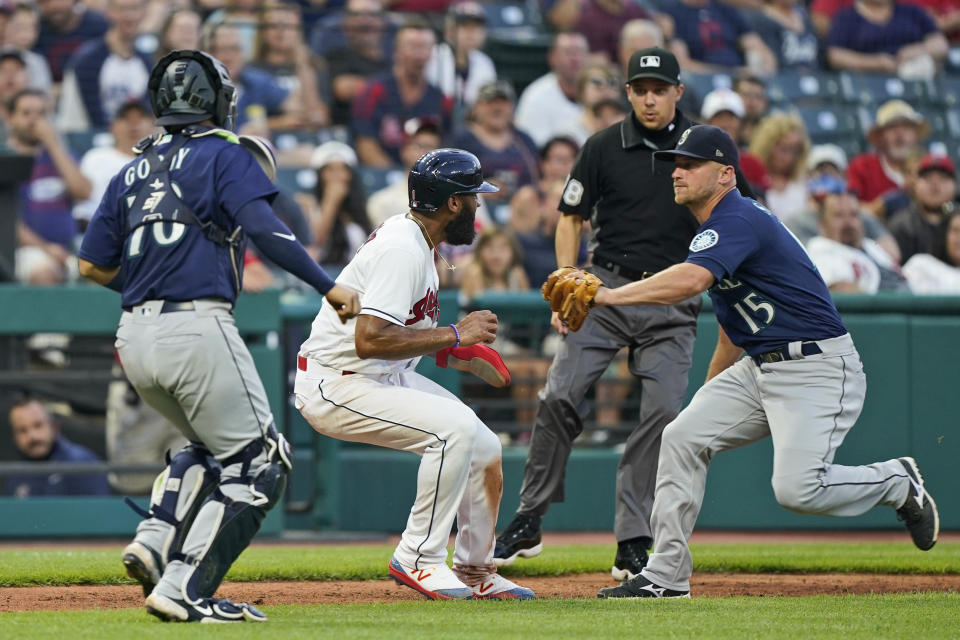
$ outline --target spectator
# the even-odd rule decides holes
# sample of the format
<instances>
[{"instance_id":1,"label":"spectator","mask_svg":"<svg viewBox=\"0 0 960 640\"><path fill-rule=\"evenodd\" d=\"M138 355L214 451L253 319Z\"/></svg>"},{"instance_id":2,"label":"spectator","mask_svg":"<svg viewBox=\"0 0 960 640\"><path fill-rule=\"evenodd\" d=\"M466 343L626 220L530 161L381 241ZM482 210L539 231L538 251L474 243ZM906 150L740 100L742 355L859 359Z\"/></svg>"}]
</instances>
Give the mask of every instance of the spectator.
<instances>
[{"instance_id":1,"label":"spectator","mask_svg":"<svg viewBox=\"0 0 960 640\"><path fill-rule=\"evenodd\" d=\"M428 152L439 147L441 143L441 134L437 121L430 119L411 119L404 123L405 142L401 148L400 154L404 175L408 174L410 169L419 157ZM370 195L367 202L368 219L371 226L376 228L392 215L406 213L409 209L409 196L406 179L402 179Z\"/></svg>"},{"instance_id":2,"label":"spectator","mask_svg":"<svg viewBox=\"0 0 960 640\"><path fill-rule=\"evenodd\" d=\"M515 94L510 84L504 80L485 85L480 89L467 127L453 139L451 146L469 151L478 157L483 168L485 178L499 187L500 192L487 194L484 200L491 209L495 221L502 225L509 221L509 202L519 188L536 182L538 178L537 148L530 136L514 127L514 110Z\"/></svg>"},{"instance_id":3,"label":"spectator","mask_svg":"<svg viewBox=\"0 0 960 640\"><path fill-rule=\"evenodd\" d=\"M805 163L811 144L803 122L798 115L776 112L761 120L754 134L749 149L766 167L770 180L765 199L769 209L781 220L801 211L806 205L808 196L805 173Z\"/></svg>"},{"instance_id":4,"label":"spectator","mask_svg":"<svg viewBox=\"0 0 960 640\"><path fill-rule=\"evenodd\" d=\"M618 61L623 76L626 77L629 60L635 51L651 47L664 47L664 36L661 28L655 21L640 19L634 19L625 23L620 31L618 41Z\"/></svg>"},{"instance_id":5,"label":"spectator","mask_svg":"<svg viewBox=\"0 0 960 640\"><path fill-rule=\"evenodd\" d=\"M73 209L73 214L80 224L81 230L85 230L87 224L92 217L111 179L119 172L122 167L134 158L132 147L140 140L149 135L154 130L153 115L142 102L126 102L116 113L110 125L110 132L113 138L113 146L93 147L85 153L80 162L80 171L91 183L91 194L89 198L76 204Z\"/></svg>"},{"instance_id":6,"label":"spectator","mask_svg":"<svg viewBox=\"0 0 960 640\"><path fill-rule=\"evenodd\" d=\"M874 124L866 136L876 151L862 153L852 158L848 171L848 185L868 210L883 219L907 204L904 190L909 162L921 154L920 143L929 134L929 124L912 106L901 100L890 100L879 107Z\"/></svg>"},{"instance_id":7,"label":"spectator","mask_svg":"<svg viewBox=\"0 0 960 640\"><path fill-rule=\"evenodd\" d=\"M248 61L244 54L239 32L227 22L211 25L205 36L206 49L225 65L238 91L236 131L268 138L271 130L289 128L299 123L299 104L297 98L281 86L268 74L247 66Z\"/></svg>"},{"instance_id":8,"label":"spectator","mask_svg":"<svg viewBox=\"0 0 960 640\"><path fill-rule=\"evenodd\" d=\"M706 73L747 67L756 73L767 74L776 72L776 58L757 33L752 30L736 8L713 0L681 0L664 5L664 10L673 19L675 30L674 36L670 43L670 49L677 57L685 72Z\"/></svg>"},{"instance_id":9,"label":"spectator","mask_svg":"<svg viewBox=\"0 0 960 640\"><path fill-rule=\"evenodd\" d=\"M953 211L946 220L945 254L942 260L929 254L919 253L910 258L903 268L903 272L909 283L912 291L919 294L952 295L960 295L960 213Z\"/></svg>"},{"instance_id":10,"label":"spectator","mask_svg":"<svg viewBox=\"0 0 960 640\"><path fill-rule=\"evenodd\" d=\"M557 125L573 121L581 116L583 108L577 101L577 80L587 60L588 48L586 39L582 34L571 32L559 32L554 37L547 59L551 71L532 82L521 95L516 112L516 126L530 136L537 145L542 145L557 133Z\"/></svg>"},{"instance_id":11,"label":"spectator","mask_svg":"<svg viewBox=\"0 0 960 640\"><path fill-rule=\"evenodd\" d=\"M749 147L755 129L762 118L766 116L769 108L769 101L766 91L766 83L758 76L748 73L741 73L734 82L733 88L743 100L745 111L741 124L740 136L737 142L744 147Z\"/></svg>"},{"instance_id":12,"label":"spectator","mask_svg":"<svg viewBox=\"0 0 960 640\"><path fill-rule=\"evenodd\" d=\"M313 129L329 125L329 110L320 97L318 72L311 59L311 53L303 38L300 9L295 4L281 4L264 8L261 14L260 23L254 58L249 67L263 72L273 77L276 83L290 94L291 99L297 102L296 120L288 123L295 127Z\"/></svg>"},{"instance_id":13,"label":"spectator","mask_svg":"<svg viewBox=\"0 0 960 640\"><path fill-rule=\"evenodd\" d=\"M109 28L109 24L102 14L86 8L82 3L75 0L37 0L40 14L40 30L34 50L45 58L49 65L53 80L57 83L61 82L66 65L68 60L76 50L88 41L102 37Z\"/></svg>"},{"instance_id":14,"label":"spectator","mask_svg":"<svg viewBox=\"0 0 960 640\"><path fill-rule=\"evenodd\" d=\"M254 56L255 45L260 21L260 12L266 3L261 0L229 0L207 16L205 26L210 28L220 24L229 24L237 33L242 49L244 60L251 60Z\"/></svg>"},{"instance_id":15,"label":"spectator","mask_svg":"<svg viewBox=\"0 0 960 640\"><path fill-rule=\"evenodd\" d=\"M348 0L342 20L342 28L346 43L327 52L325 56L330 84L330 93L333 97L332 120L335 125L350 125L351 104L365 90L368 78L386 71L390 68L385 51L387 20L380 0Z\"/></svg>"},{"instance_id":16,"label":"spectator","mask_svg":"<svg viewBox=\"0 0 960 640\"><path fill-rule=\"evenodd\" d=\"M701 110L701 117L704 123L722 128L735 141L740 139L741 125L746 112L743 100L737 93L730 89L719 88L707 94L704 98ZM770 186L770 179L762 160L748 150L740 150L740 169L756 196L762 199L766 191Z\"/></svg>"},{"instance_id":17,"label":"spectator","mask_svg":"<svg viewBox=\"0 0 960 640\"><path fill-rule=\"evenodd\" d=\"M840 10L834 18L827 41L827 59L832 68L844 71L898 74L906 78L931 78L948 53L948 43L928 12L920 7L891 0L857 0L852 7Z\"/></svg>"},{"instance_id":18,"label":"spectator","mask_svg":"<svg viewBox=\"0 0 960 640\"><path fill-rule=\"evenodd\" d=\"M9 414L13 441L21 458L28 461L73 463L82 462L97 462L101 459L90 450L69 440L60 433L60 428L43 404L31 398L25 398L15 403ZM105 495L110 492L106 477L102 474L69 474L53 473L49 475L35 474L11 475L5 479L6 494L21 498L31 496L77 495Z\"/></svg>"},{"instance_id":19,"label":"spectator","mask_svg":"<svg viewBox=\"0 0 960 640\"><path fill-rule=\"evenodd\" d=\"M192 9L184 8L171 11L167 16L162 25L159 44L155 57L158 60L172 51L179 50L199 50L201 46L201 29L202 21L200 15Z\"/></svg>"},{"instance_id":20,"label":"spectator","mask_svg":"<svg viewBox=\"0 0 960 640\"><path fill-rule=\"evenodd\" d=\"M810 7L811 20L819 38L824 42L829 35L834 17L839 10L853 6L854 0L811 0Z\"/></svg>"},{"instance_id":21,"label":"spectator","mask_svg":"<svg viewBox=\"0 0 960 640\"><path fill-rule=\"evenodd\" d=\"M137 51L134 46L141 20L145 13L145 0L108 0L106 13L110 27L103 37L86 43L78 49L70 59L64 73L57 120L60 131L84 131L92 128L105 129L112 120L115 113L124 102L144 99L152 63L148 56Z\"/></svg>"},{"instance_id":22,"label":"spectator","mask_svg":"<svg viewBox=\"0 0 960 640\"><path fill-rule=\"evenodd\" d=\"M445 134L449 128L452 102L443 96L439 89L427 81L425 71L435 43L434 32L424 22L411 20L398 29L396 36L393 69L373 77L364 91L352 104L352 127L355 137L355 145L360 162L367 166L385 168L400 165L399 149L403 141L403 123L412 118L432 117L438 119Z\"/></svg>"},{"instance_id":23,"label":"spectator","mask_svg":"<svg viewBox=\"0 0 960 640\"><path fill-rule=\"evenodd\" d=\"M7 107L11 98L24 89L28 87L29 82L27 69L23 52L14 48L2 47L0 51L0 144L6 144L8 133L8 126L9 114Z\"/></svg>"},{"instance_id":24,"label":"spectator","mask_svg":"<svg viewBox=\"0 0 960 640\"><path fill-rule=\"evenodd\" d=\"M558 137L550 140L540 151L540 179L537 184L522 187L512 199L509 227L515 234L523 250L524 268L530 283L542 283L557 266L555 248L555 232L561 214L558 208L565 184L580 148L571 138ZM587 258L585 237L581 243L577 258L577 264L582 264Z\"/></svg>"},{"instance_id":25,"label":"spectator","mask_svg":"<svg viewBox=\"0 0 960 640\"><path fill-rule=\"evenodd\" d=\"M63 282L74 263L70 256L78 229L72 214L74 202L90 198L91 183L84 177L72 155L60 139L48 117L49 99L44 92L26 88L11 99L9 105L9 134L8 145L13 151L35 157L30 179L20 186L20 222L18 226L18 248L16 254L17 279L30 284L49 285Z\"/></svg>"},{"instance_id":26,"label":"spectator","mask_svg":"<svg viewBox=\"0 0 960 640\"><path fill-rule=\"evenodd\" d=\"M797 0L768 0L760 11L754 13L753 28L776 57L778 69L815 69L818 65L819 46L817 33L806 9L802 3Z\"/></svg>"},{"instance_id":27,"label":"spectator","mask_svg":"<svg viewBox=\"0 0 960 640\"><path fill-rule=\"evenodd\" d=\"M898 266L878 244L864 236L862 220L859 205L855 196L848 192L825 195L819 209L820 235L813 238L807 243L807 251L830 290L835 292L872 294L880 290L892 290L907 291L909 287Z\"/></svg>"},{"instance_id":28,"label":"spectator","mask_svg":"<svg viewBox=\"0 0 960 640\"><path fill-rule=\"evenodd\" d=\"M802 244L806 245L808 241L819 234L819 209L823 199L829 194L847 193L846 180L847 159L843 149L831 143L812 147L806 161L809 199L805 209L784 219L784 223ZM863 211L861 206L861 216L866 237L877 242L895 262L900 263L900 252L896 241L884 225L871 214Z\"/></svg>"},{"instance_id":29,"label":"spectator","mask_svg":"<svg viewBox=\"0 0 960 640\"><path fill-rule=\"evenodd\" d=\"M912 4L918 5L924 7L932 16L938 29L944 34L948 41L953 45L960 44L960 0L910 0Z\"/></svg>"},{"instance_id":30,"label":"spectator","mask_svg":"<svg viewBox=\"0 0 960 640\"><path fill-rule=\"evenodd\" d=\"M52 78L49 65L44 57L32 50L36 44L39 34L39 15L34 5L21 2L17 2L13 7L6 24L3 42L5 46L14 47L22 53L28 73L30 87L46 91L50 90L52 85Z\"/></svg>"},{"instance_id":31,"label":"spectator","mask_svg":"<svg viewBox=\"0 0 960 640\"><path fill-rule=\"evenodd\" d=\"M497 79L497 72L491 58L482 51L486 38L486 14L480 4L471 0L451 5L445 19L444 33L445 41L434 46L427 68L427 80L441 90L447 98L453 101L455 109L469 108L473 105L480 87Z\"/></svg>"},{"instance_id":32,"label":"spectator","mask_svg":"<svg viewBox=\"0 0 960 640\"><path fill-rule=\"evenodd\" d=\"M617 67L610 63L600 62L592 62L585 67L578 78L577 87L577 98L583 109L582 115L577 119L564 124L558 128L558 135L573 138L580 146L592 134L622 119L626 112L621 102L624 86ZM612 116L606 109L611 104L620 106L619 117L612 121L608 121Z\"/></svg>"},{"instance_id":33,"label":"spectator","mask_svg":"<svg viewBox=\"0 0 960 640\"><path fill-rule=\"evenodd\" d=\"M655 17L632 0L582 0L575 30L585 35L590 52L597 55L600 60L612 63L618 61L618 42L623 26L631 20L649 20ZM645 46L653 46L660 43L653 43Z\"/></svg>"},{"instance_id":34,"label":"spectator","mask_svg":"<svg viewBox=\"0 0 960 640\"><path fill-rule=\"evenodd\" d=\"M314 242L308 249L314 259L323 264L346 264L364 242L371 231L366 212L366 199L359 179L356 173L357 155L349 145L336 141L330 141L318 147L311 158L311 167L316 170L317 178L312 205L308 210L307 216Z\"/></svg>"},{"instance_id":35,"label":"spectator","mask_svg":"<svg viewBox=\"0 0 960 640\"><path fill-rule=\"evenodd\" d=\"M904 262L916 254L930 254L939 259L946 258L945 233L947 219L957 208L957 183L954 163L949 157L926 154L917 167L912 189L913 195L909 207L892 216L889 222L889 227L899 246Z\"/></svg>"}]
</instances>

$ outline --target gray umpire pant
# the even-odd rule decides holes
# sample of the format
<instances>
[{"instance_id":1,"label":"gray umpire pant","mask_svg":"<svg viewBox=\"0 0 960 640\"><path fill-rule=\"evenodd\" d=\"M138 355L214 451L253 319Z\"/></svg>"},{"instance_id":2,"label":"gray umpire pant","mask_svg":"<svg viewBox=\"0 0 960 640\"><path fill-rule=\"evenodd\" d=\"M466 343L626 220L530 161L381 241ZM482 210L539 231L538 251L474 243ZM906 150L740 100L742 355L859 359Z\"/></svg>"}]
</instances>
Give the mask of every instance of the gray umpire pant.
<instances>
[{"instance_id":1,"label":"gray umpire pant","mask_svg":"<svg viewBox=\"0 0 960 640\"><path fill-rule=\"evenodd\" d=\"M629 369L641 382L641 404L638 424L628 438L617 471L614 533L618 541L639 537L652 537L650 523L662 430L680 413L685 397L701 299L697 296L676 305L664 307L650 306L601 307L592 310L580 330L566 335L549 369L546 386L541 392L521 489L519 514L545 514L551 502L563 502L566 464L571 452L572 442L583 432L584 397L623 346L629 347ZM618 287L631 281L594 265L590 269L609 287Z\"/></svg>"}]
</instances>

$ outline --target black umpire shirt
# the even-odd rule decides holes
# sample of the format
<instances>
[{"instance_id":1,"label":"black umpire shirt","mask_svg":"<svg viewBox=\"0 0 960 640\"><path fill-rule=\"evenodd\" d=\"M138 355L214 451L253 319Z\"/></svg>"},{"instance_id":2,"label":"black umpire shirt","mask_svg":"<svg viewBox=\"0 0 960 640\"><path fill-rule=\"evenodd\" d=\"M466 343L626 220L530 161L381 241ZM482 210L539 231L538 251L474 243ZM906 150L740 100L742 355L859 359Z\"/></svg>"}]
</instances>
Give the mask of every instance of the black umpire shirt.
<instances>
[{"instance_id":1,"label":"black umpire shirt","mask_svg":"<svg viewBox=\"0 0 960 640\"><path fill-rule=\"evenodd\" d=\"M559 209L566 215L578 215L591 222L592 234L590 248L594 255L593 263L621 273L630 279L639 279L644 272L659 271L686 259L689 245L699 225L692 213L685 207L675 203L671 175L674 163L653 160L653 151L674 148L682 132L695 124L678 110L674 120L664 129L652 131L643 127L632 112L622 121L596 133L586 141L576 161L564 190ZM620 268L611 269L611 264Z\"/></svg>"}]
</instances>

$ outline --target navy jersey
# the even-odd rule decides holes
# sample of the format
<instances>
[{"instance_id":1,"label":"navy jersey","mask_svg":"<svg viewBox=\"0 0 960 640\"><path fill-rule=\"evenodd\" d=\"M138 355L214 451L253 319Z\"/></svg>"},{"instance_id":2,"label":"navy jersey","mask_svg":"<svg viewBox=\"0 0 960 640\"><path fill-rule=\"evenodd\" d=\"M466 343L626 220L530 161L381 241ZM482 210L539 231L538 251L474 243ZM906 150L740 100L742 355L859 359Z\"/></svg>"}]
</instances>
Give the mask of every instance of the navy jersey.
<instances>
[{"instance_id":1,"label":"navy jersey","mask_svg":"<svg viewBox=\"0 0 960 640\"><path fill-rule=\"evenodd\" d=\"M719 322L732 342L752 355L764 353L794 341L825 339L843 335L846 331L825 283L801 244L765 207L733 190L716 205L708 220L697 230L686 261L708 269L717 280L709 292Z\"/></svg>"},{"instance_id":2,"label":"navy jersey","mask_svg":"<svg viewBox=\"0 0 960 640\"><path fill-rule=\"evenodd\" d=\"M121 267L124 280L121 306L129 307L147 300L185 301L201 298L219 298L234 302L241 283L244 245L240 245L235 251L238 255L233 259L230 247L217 245L206 237L199 226L179 223L157 222L141 226L127 234L128 212L141 189L148 187L149 162L142 156L127 164L111 181L86 231L78 256L96 265L107 268ZM272 201L277 192L250 152L235 142L218 135L208 135L188 140L172 162L170 171L171 185L201 222L212 221L230 234L236 228L235 215L246 204L259 198ZM162 157L170 143L167 136L155 148Z\"/></svg>"}]
</instances>

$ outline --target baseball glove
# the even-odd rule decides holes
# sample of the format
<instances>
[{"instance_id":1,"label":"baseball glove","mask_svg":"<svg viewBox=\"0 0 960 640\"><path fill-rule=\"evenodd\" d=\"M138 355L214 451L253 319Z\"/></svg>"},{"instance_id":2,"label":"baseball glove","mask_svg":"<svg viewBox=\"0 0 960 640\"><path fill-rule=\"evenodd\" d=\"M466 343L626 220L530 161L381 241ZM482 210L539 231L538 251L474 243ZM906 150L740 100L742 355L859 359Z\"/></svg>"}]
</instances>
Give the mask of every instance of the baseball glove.
<instances>
[{"instance_id":1,"label":"baseball glove","mask_svg":"<svg viewBox=\"0 0 960 640\"><path fill-rule=\"evenodd\" d=\"M596 276L583 270L572 267L564 267L552 272L541 288L544 299L550 303L551 310L558 313L560 319L571 331L576 331L580 328L593 304L598 288L603 285L602 281Z\"/></svg>"}]
</instances>

